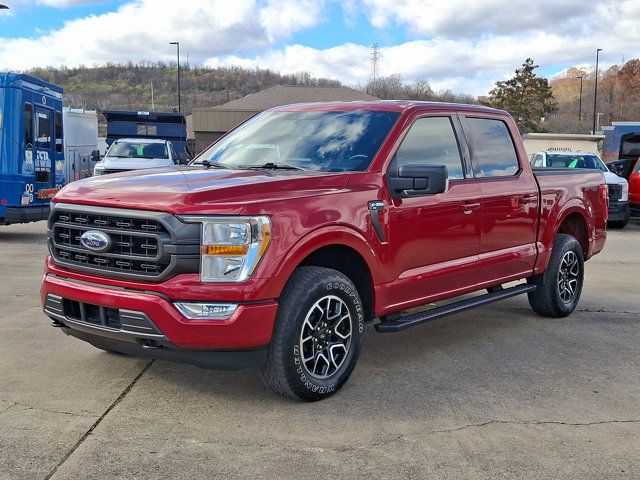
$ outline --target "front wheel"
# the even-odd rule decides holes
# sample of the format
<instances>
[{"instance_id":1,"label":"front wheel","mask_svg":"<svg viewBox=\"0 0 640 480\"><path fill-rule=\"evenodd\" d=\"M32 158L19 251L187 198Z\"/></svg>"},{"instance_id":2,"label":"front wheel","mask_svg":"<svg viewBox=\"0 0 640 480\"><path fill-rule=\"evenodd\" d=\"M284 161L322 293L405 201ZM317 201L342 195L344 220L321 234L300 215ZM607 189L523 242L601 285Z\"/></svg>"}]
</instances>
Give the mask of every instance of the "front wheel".
<instances>
[{"instance_id":1,"label":"front wheel","mask_svg":"<svg viewBox=\"0 0 640 480\"><path fill-rule=\"evenodd\" d=\"M364 326L364 312L358 291L348 277L335 270L319 267L300 267L294 272L286 285L280 300L273 337L267 353L267 362L259 372L263 382L276 393L290 398L308 401L320 400L334 394L346 382L353 370L360 351Z\"/></svg>"},{"instance_id":2,"label":"front wheel","mask_svg":"<svg viewBox=\"0 0 640 480\"><path fill-rule=\"evenodd\" d=\"M584 276L584 260L583 251L580 244L573 236L565 234L558 234L554 243L552 252L547 268L543 274L537 275L529 279L529 283L535 284L537 288L533 291L528 293L529 302L533 310L540 315L548 317L558 318L567 316L576 308L581 294Z\"/></svg>"}]
</instances>

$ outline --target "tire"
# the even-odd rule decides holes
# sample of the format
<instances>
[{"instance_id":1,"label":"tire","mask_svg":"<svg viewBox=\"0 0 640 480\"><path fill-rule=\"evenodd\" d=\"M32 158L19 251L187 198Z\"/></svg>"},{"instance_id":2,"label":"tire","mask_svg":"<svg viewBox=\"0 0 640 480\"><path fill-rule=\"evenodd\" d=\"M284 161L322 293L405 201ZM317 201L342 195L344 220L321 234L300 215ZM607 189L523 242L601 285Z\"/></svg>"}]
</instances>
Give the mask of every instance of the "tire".
<instances>
[{"instance_id":1,"label":"tire","mask_svg":"<svg viewBox=\"0 0 640 480\"><path fill-rule=\"evenodd\" d=\"M353 370L360 352L365 319L362 303L357 290L349 278L335 270L318 267L301 267L295 270L284 289L280 299L273 336L267 352L267 361L260 371L261 380L277 394L293 399L307 401L317 401L335 394L347 381Z\"/></svg>"},{"instance_id":2,"label":"tire","mask_svg":"<svg viewBox=\"0 0 640 480\"><path fill-rule=\"evenodd\" d=\"M626 227L630 220L630 210L628 206L626 212L624 219L622 220L615 221L611 221L607 222L607 227L614 229L622 229Z\"/></svg>"},{"instance_id":3,"label":"tire","mask_svg":"<svg viewBox=\"0 0 640 480\"><path fill-rule=\"evenodd\" d=\"M537 289L527 294L532 309L541 316L556 318L564 317L573 312L579 301L583 285L584 275L584 257L582 249L579 243L573 236L565 234L558 234L554 243L552 253L547 268L544 273L530 278L528 282L537 285Z\"/></svg>"}]
</instances>

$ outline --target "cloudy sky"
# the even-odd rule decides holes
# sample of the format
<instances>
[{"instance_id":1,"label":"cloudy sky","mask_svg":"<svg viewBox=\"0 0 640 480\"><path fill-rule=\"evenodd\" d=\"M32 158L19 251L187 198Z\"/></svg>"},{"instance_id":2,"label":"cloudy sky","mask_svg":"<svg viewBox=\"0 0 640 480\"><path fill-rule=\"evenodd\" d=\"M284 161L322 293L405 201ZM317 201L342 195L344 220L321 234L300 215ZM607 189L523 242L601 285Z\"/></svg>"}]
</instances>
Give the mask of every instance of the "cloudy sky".
<instances>
[{"instance_id":1,"label":"cloudy sky","mask_svg":"<svg viewBox=\"0 0 640 480\"><path fill-rule=\"evenodd\" d=\"M111 62L150 60L175 61L175 48L167 43L180 40L182 56L192 64L257 66L287 72L309 71L314 75L337 79L351 85L367 83L370 73L370 48L373 43L380 44L381 56L379 67L381 75L401 74L404 80L427 79L435 90L446 89L477 95L485 95L495 82L508 77L529 56L540 65L540 74L551 76L572 65L592 65L595 61L595 50L602 47L601 64L605 67L640 55L640 0L448 0L181 0L0 0L10 10L0 10L0 70L20 70L36 66L89 65Z\"/></svg>"}]
</instances>

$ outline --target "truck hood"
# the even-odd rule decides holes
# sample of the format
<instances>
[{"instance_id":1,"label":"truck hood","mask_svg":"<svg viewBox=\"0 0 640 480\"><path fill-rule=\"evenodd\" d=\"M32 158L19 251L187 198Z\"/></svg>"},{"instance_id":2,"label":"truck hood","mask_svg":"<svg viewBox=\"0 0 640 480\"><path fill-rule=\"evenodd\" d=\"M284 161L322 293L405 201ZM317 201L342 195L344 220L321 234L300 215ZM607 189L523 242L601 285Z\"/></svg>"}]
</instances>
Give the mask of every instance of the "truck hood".
<instances>
[{"instance_id":1,"label":"truck hood","mask_svg":"<svg viewBox=\"0 0 640 480\"><path fill-rule=\"evenodd\" d=\"M96 163L95 166L100 166L106 169L121 170L128 170L141 169L165 167L172 166L173 162L169 159L149 158L130 158L108 157L109 156L103 158L100 162Z\"/></svg>"},{"instance_id":2,"label":"truck hood","mask_svg":"<svg viewBox=\"0 0 640 480\"><path fill-rule=\"evenodd\" d=\"M163 211L175 214L239 214L252 206L280 200L292 200L296 198L330 194L342 190L347 184L349 175L342 172L338 173L267 170L237 170L207 169L200 167L161 168L140 170L95 177L77 181L66 186L55 196L54 201L81 204Z\"/></svg>"},{"instance_id":3,"label":"truck hood","mask_svg":"<svg viewBox=\"0 0 640 480\"><path fill-rule=\"evenodd\" d=\"M610 172L604 172L604 175L606 183L612 185L623 185L628 183L626 179L619 176L614 173Z\"/></svg>"}]
</instances>

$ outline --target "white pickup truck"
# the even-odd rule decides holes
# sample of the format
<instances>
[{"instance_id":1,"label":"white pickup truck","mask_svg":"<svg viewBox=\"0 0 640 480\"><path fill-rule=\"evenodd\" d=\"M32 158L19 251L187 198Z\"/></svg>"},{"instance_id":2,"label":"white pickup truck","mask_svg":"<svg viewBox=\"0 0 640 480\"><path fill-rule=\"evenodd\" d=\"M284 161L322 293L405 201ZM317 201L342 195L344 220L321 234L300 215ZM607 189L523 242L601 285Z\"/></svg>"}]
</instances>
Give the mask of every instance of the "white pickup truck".
<instances>
[{"instance_id":1,"label":"white pickup truck","mask_svg":"<svg viewBox=\"0 0 640 480\"><path fill-rule=\"evenodd\" d=\"M123 138L114 141L107 151L103 159L94 166L94 176L109 174L141 169L155 168L176 166L180 163L179 158L171 142L167 140L159 139L146 139Z\"/></svg>"},{"instance_id":2,"label":"white pickup truck","mask_svg":"<svg viewBox=\"0 0 640 480\"><path fill-rule=\"evenodd\" d=\"M569 151L543 151L535 154L531 160L532 167L537 168L578 168L595 169L604 172L604 176L608 187L609 201L608 219L607 224L610 228L623 229L628 223L630 218L629 195L629 186L627 180L610 171L606 165L598 156L591 152Z\"/></svg>"}]
</instances>

